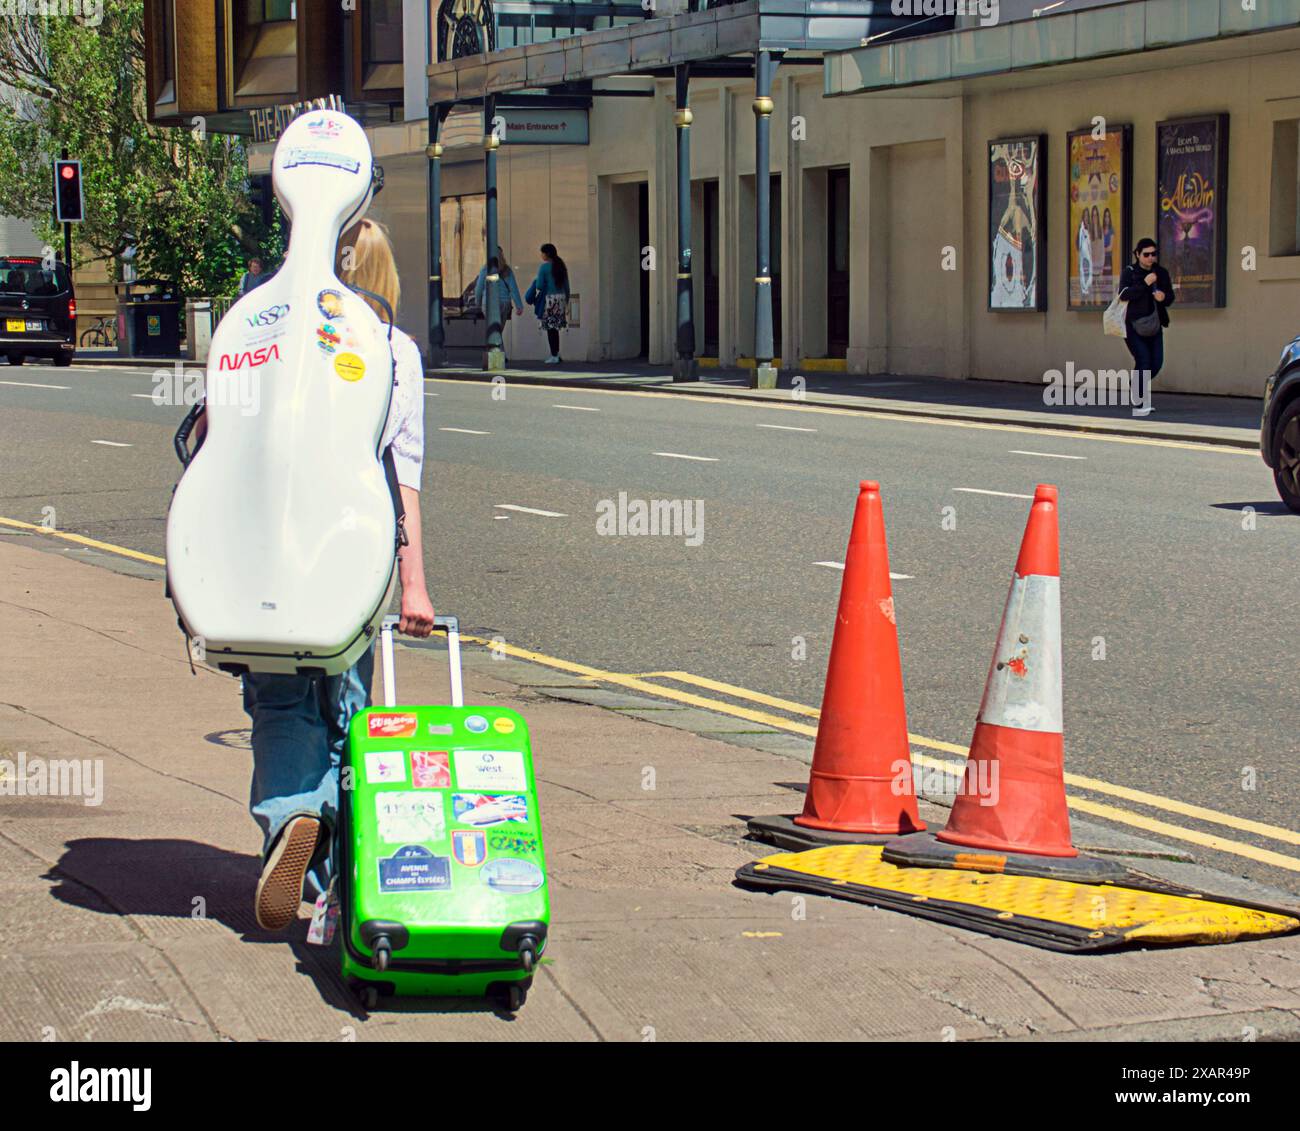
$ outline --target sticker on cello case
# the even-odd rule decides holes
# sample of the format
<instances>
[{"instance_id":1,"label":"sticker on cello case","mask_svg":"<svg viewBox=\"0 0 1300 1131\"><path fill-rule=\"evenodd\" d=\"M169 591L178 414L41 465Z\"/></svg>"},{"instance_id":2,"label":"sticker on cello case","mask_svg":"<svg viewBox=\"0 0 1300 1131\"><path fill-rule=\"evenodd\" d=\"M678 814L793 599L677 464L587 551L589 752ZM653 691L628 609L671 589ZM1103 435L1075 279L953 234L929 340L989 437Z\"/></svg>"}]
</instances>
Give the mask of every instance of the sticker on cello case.
<instances>
[{"instance_id":1,"label":"sticker on cello case","mask_svg":"<svg viewBox=\"0 0 1300 1131\"><path fill-rule=\"evenodd\" d=\"M313 149L300 146L289 148L283 158L283 168L287 170L304 165L318 166L335 169L352 174L358 173L361 167L360 159L322 149Z\"/></svg>"},{"instance_id":2,"label":"sticker on cello case","mask_svg":"<svg viewBox=\"0 0 1300 1131\"><path fill-rule=\"evenodd\" d=\"M375 807L380 841L384 843L412 843L437 841L442 839L446 832L442 795L419 792L387 790L375 795Z\"/></svg>"},{"instance_id":3,"label":"sticker on cello case","mask_svg":"<svg viewBox=\"0 0 1300 1131\"><path fill-rule=\"evenodd\" d=\"M346 381L355 382L363 378L366 372L365 363L359 355L350 352L337 355L334 361L335 372Z\"/></svg>"},{"instance_id":4,"label":"sticker on cello case","mask_svg":"<svg viewBox=\"0 0 1300 1131\"><path fill-rule=\"evenodd\" d=\"M337 320L342 318L344 314L344 302L342 294L338 291L333 289L324 289L318 293L316 301L318 309L327 320Z\"/></svg>"},{"instance_id":5,"label":"sticker on cello case","mask_svg":"<svg viewBox=\"0 0 1300 1131\"><path fill-rule=\"evenodd\" d=\"M404 753L400 751L365 751L366 779L369 784L379 784L405 782L406 776Z\"/></svg>"},{"instance_id":6,"label":"sticker on cello case","mask_svg":"<svg viewBox=\"0 0 1300 1131\"><path fill-rule=\"evenodd\" d=\"M328 354L333 354L340 343L340 337L331 323L327 322L318 327L316 332L317 344L322 351Z\"/></svg>"},{"instance_id":7,"label":"sticker on cello case","mask_svg":"<svg viewBox=\"0 0 1300 1131\"><path fill-rule=\"evenodd\" d=\"M501 734L512 734L516 729L516 724L514 720L507 717L500 717L493 720L492 726L494 730Z\"/></svg>"},{"instance_id":8,"label":"sticker on cello case","mask_svg":"<svg viewBox=\"0 0 1300 1131\"><path fill-rule=\"evenodd\" d=\"M411 751L412 787L419 789L437 789L451 787L450 766L450 754L446 751Z\"/></svg>"},{"instance_id":9,"label":"sticker on cello case","mask_svg":"<svg viewBox=\"0 0 1300 1131\"><path fill-rule=\"evenodd\" d=\"M488 727L488 723L486 719L479 715L470 715L463 721L466 729L473 733L479 734L487 732Z\"/></svg>"},{"instance_id":10,"label":"sticker on cello case","mask_svg":"<svg viewBox=\"0 0 1300 1131\"><path fill-rule=\"evenodd\" d=\"M470 829L452 830L452 848L455 859L461 864L468 867L477 867L483 864L486 857L486 834L482 831Z\"/></svg>"},{"instance_id":11,"label":"sticker on cello case","mask_svg":"<svg viewBox=\"0 0 1300 1131\"><path fill-rule=\"evenodd\" d=\"M544 882L544 874L536 864L530 861L510 858L500 858L490 861L482 870L483 883L495 890L507 894L524 894L537 890Z\"/></svg>"},{"instance_id":12,"label":"sticker on cello case","mask_svg":"<svg viewBox=\"0 0 1300 1131\"><path fill-rule=\"evenodd\" d=\"M372 713L367 718L369 738L394 738L415 736L418 722L416 715L407 713Z\"/></svg>"},{"instance_id":13,"label":"sticker on cello case","mask_svg":"<svg viewBox=\"0 0 1300 1131\"><path fill-rule=\"evenodd\" d=\"M523 790L528 787L522 753L518 751L458 750L455 755L456 784L459 789L514 791Z\"/></svg>"},{"instance_id":14,"label":"sticker on cello case","mask_svg":"<svg viewBox=\"0 0 1300 1131\"><path fill-rule=\"evenodd\" d=\"M451 876L450 861L448 857L435 855L425 846L408 844L399 849L392 857L378 859L379 887L381 892L422 892L443 891L451 889Z\"/></svg>"}]
</instances>

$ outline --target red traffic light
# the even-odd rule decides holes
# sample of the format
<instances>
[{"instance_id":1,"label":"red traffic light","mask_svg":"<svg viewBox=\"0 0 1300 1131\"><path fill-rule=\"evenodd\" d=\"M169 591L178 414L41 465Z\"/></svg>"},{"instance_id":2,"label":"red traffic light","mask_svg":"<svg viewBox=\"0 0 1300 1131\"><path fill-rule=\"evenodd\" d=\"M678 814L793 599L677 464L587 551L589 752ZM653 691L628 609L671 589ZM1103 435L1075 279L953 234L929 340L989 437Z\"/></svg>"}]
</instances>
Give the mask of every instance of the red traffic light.
<instances>
[{"instance_id":1,"label":"red traffic light","mask_svg":"<svg viewBox=\"0 0 1300 1131\"><path fill-rule=\"evenodd\" d=\"M63 178L70 181L75 175L75 168L71 165L65 164L60 168L60 173Z\"/></svg>"}]
</instances>

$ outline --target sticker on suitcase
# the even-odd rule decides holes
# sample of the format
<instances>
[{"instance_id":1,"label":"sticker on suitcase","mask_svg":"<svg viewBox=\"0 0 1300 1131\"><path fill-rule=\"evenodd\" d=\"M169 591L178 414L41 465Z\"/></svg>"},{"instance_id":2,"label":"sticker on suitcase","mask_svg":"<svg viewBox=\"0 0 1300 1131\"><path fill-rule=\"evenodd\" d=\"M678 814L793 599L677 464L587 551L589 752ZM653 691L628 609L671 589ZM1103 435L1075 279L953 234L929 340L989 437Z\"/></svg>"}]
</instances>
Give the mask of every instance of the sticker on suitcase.
<instances>
[{"instance_id":1,"label":"sticker on suitcase","mask_svg":"<svg viewBox=\"0 0 1300 1131\"><path fill-rule=\"evenodd\" d=\"M404 752L399 751L365 751L366 782L370 784L404 783L406 779L405 760Z\"/></svg>"},{"instance_id":2,"label":"sticker on suitcase","mask_svg":"<svg viewBox=\"0 0 1300 1131\"><path fill-rule=\"evenodd\" d=\"M404 791L384 791L375 795L375 806L380 842L406 844L441 840L445 836L446 830L443 808L442 794Z\"/></svg>"},{"instance_id":3,"label":"sticker on suitcase","mask_svg":"<svg viewBox=\"0 0 1300 1131\"><path fill-rule=\"evenodd\" d=\"M446 751L412 751L411 758L412 787L419 789L437 789L451 787L450 764L450 754Z\"/></svg>"},{"instance_id":4,"label":"sticker on suitcase","mask_svg":"<svg viewBox=\"0 0 1300 1131\"><path fill-rule=\"evenodd\" d=\"M452 813L455 821L476 827L486 827L508 822L527 823L529 819L527 796L522 794L493 795L455 793L452 797Z\"/></svg>"},{"instance_id":5,"label":"sticker on suitcase","mask_svg":"<svg viewBox=\"0 0 1300 1131\"><path fill-rule=\"evenodd\" d=\"M380 892L445 891L451 888L451 876L450 861L448 857L436 855L422 845L404 845L393 856L377 860Z\"/></svg>"},{"instance_id":6,"label":"sticker on suitcase","mask_svg":"<svg viewBox=\"0 0 1300 1131\"><path fill-rule=\"evenodd\" d=\"M512 791L527 789L528 785L522 752L518 751L484 750L456 750L455 755L456 783L458 788L469 789Z\"/></svg>"},{"instance_id":7,"label":"sticker on suitcase","mask_svg":"<svg viewBox=\"0 0 1300 1131\"><path fill-rule=\"evenodd\" d=\"M472 829L458 829L451 832L453 854L457 862L468 867L477 867L483 864L486 858L487 837L483 831Z\"/></svg>"},{"instance_id":8,"label":"sticker on suitcase","mask_svg":"<svg viewBox=\"0 0 1300 1131\"><path fill-rule=\"evenodd\" d=\"M482 879L487 886L504 894L525 894L536 890L544 883L544 874L536 864L530 861L505 858L491 860L482 870Z\"/></svg>"},{"instance_id":9,"label":"sticker on suitcase","mask_svg":"<svg viewBox=\"0 0 1300 1131\"><path fill-rule=\"evenodd\" d=\"M372 713L367 718L369 738L387 738L414 737L417 729L417 716L409 713Z\"/></svg>"}]
</instances>

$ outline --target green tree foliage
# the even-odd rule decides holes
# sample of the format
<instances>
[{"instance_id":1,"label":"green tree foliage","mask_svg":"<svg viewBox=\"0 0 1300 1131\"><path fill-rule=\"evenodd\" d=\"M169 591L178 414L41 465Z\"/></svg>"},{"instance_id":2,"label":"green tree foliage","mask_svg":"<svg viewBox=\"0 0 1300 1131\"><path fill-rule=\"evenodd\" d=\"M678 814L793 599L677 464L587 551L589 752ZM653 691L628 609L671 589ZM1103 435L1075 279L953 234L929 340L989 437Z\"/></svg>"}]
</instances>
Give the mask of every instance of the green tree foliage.
<instances>
[{"instance_id":1,"label":"green tree foliage","mask_svg":"<svg viewBox=\"0 0 1300 1131\"><path fill-rule=\"evenodd\" d=\"M188 294L234 294L247 257L257 253L274 263L283 245L278 227L268 231L248 201L247 155L241 139L207 134L201 119L184 128L154 126L147 121L142 0L106 2L93 26L81 17L0 16L0 201L7 213L35 222L39 236L61 249L61 233L52 218L52 159L64 150L81 161L87 221L74 227L74 259L79 263L108 259L113 277L120 277L120 254L133 245L138 276L178 280Z\"/></svg>"}]
</instances>

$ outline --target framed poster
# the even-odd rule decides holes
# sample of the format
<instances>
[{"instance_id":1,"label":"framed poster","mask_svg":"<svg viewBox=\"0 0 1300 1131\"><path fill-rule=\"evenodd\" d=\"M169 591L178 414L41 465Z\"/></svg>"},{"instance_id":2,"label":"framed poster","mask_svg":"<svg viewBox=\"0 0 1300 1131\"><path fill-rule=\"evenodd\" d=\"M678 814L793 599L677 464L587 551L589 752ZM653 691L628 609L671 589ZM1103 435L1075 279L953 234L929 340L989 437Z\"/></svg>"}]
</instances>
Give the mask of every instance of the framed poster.
<instances>
[{"instance_id":1,"label":"framed poster","mask_svg":"<svg viewBox=\"0 0 1300 1131\"><path fill-rule=\"evenodd\" d=\"M1161 264L1169 271L1180 307L1214 308L1226 306L1226 250L1228 114L1157 123L1157 234Z\"/></svg>"},{"instance_id":2,"label":"framed poster","mask_svg":"<svg viewBox=\"0 0 1300 1131\"><path fill-rule=\"evenodd\" d=\"M1026 136L989 142L989 240L990 254L989 311L1046 311L1045 135Z\"/></svg>"},{"instance_id":3,"label":"framed poster","mask_svg":"<svg viewBox=\"0 0 1300 1131\"><path fill-rule=\"evenodd\" d=\"M1132 174L1132 126L1107 126L1099 137L1091 127L1067 134L1069 250L1068 255L1068 309L1075 311L1098 311L1106 309L1115 297L1121 273L1128 260L1133 241L1131 228Z\"/></svg>"}]
</instances>

